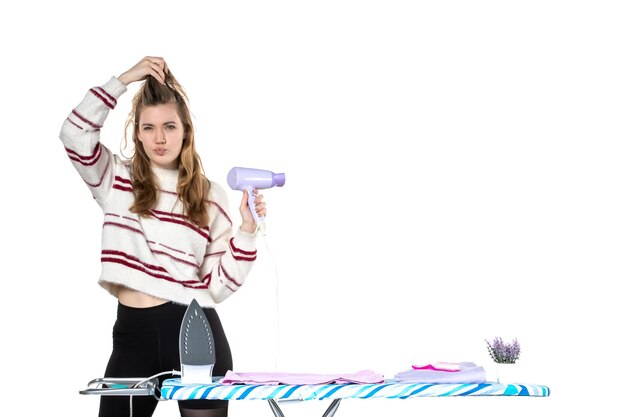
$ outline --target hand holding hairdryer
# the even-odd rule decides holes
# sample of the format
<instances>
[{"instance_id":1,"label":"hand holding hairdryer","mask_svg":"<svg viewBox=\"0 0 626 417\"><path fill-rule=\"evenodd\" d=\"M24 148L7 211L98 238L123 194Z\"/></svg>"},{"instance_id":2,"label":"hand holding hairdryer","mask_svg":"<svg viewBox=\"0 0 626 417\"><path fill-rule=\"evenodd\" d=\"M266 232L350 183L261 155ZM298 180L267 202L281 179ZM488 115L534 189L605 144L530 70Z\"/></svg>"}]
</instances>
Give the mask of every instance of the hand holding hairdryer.
<instances>
[{"instance_id":1,"label":"hand holding hairdryer","mask_svg":"<svg viewBox=\"0 0 626 417\"><path fill-rule=\"evenodd\" d=\"M265 231L264 217L257 214L255 208L255 197L254 190L270 188L277 186L282 187L285 182L285 174L281 173L277 174L271 171L251 168L237 167L233 167L229 172L227 176L228 185L234 190L247 191L248 195L248 205L255 221L264 235Z\"/></svg>"}]
</instances>

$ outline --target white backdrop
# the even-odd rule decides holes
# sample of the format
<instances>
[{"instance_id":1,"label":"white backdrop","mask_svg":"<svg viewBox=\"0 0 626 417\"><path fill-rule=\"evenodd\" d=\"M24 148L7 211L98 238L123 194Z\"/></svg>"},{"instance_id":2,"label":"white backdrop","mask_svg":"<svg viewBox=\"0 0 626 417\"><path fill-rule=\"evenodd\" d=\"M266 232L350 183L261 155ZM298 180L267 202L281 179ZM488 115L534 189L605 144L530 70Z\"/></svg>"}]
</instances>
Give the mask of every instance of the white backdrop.
<instances>
[{"instance_id":1,"label":"white backdrop","mask_svg":"<svg viewBox=\"0 0 626 417\"><path fill-rule=\"evenodd\" d=\"M626 109L625 8L617 1L317 1L204 2L110 1L96 7L80 1L24 2L2 11L2 117L3 145L1 222L4 293L1 309L5 362L0 415L15 407L29 415L97 415L98 398L78 395L90 380L104 374L117 302L97 285L102 213L67 158L57 135L64 119L89 89L128 69L145 55L163 55L189 94L206 175L226 186L226 174L233 165L249 166L286 173L286 186L264 191L269 210L267 245L260 238L258 262L242 290L218 307L239 371L350 372L369 368L389 377L417 362L474 361L495 377L484 339L517 337L523 349L518 369L524 382L549 385L550 398L474 398L344 401L337 415L396 415L548 416L577 412L590 415L613 414L623 379L623 291L617 287L625 275L624 116ZM102 131L104 144L119 151L123 125L135 87L131 86ZM231 416L271 415L265 402L231 402ZM288 416L320 416L328 402L287 405ZM164 402L157 409L156 416L177 415L175 402ZM233 216L241 193L228 189Z\"/></svg>"}]
</instances>

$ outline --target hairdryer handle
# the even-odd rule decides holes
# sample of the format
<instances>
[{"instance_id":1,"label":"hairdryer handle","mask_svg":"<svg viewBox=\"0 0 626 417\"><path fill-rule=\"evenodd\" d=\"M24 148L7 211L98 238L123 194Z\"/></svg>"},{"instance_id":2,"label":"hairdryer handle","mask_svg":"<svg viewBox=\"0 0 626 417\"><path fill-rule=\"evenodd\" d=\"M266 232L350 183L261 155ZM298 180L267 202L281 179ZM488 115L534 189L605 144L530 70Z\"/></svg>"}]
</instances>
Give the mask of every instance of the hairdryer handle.
<instances>
[{"instance_id":1,"label":"hairdryer handle","mask_svg":"<svg viewBox=\"0 0 626 417\"><path fill-rule=\"evenodd\" d=\"M264 217L257 214L255 206L255 200L256 196L254 192L254 188L251 186L246 186L245 188L248 194L248 204L249 208L257 226L262 227L264 222Z\"/></svg>"}]
</instances>

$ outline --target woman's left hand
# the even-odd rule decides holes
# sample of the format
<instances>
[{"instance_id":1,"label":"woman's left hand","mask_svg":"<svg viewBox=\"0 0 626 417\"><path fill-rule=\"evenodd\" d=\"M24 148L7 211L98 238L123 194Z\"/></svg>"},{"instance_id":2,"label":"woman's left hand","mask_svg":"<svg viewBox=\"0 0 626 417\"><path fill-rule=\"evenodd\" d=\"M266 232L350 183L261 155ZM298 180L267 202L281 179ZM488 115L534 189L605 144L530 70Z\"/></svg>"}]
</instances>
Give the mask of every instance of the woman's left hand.
<instances>
[{"instance_id":1,"label":"woman's left hand","mask_svg":"<svg viewBox=\"0 0 626 417\"><path fill-rule=\"evenodd\" d=\"M250 233L255 233L257 226L251 211L248 205L248 194L247 190L243 190L243 195L242 200L240 206L240 211L242 219L242 224L240 228L242 231ZM266 215L266 204L263 200L263 194L256 194L258 190L254 190L255 195L255 210L258 216L263 217Z\"/></svg>"}]
</instances>

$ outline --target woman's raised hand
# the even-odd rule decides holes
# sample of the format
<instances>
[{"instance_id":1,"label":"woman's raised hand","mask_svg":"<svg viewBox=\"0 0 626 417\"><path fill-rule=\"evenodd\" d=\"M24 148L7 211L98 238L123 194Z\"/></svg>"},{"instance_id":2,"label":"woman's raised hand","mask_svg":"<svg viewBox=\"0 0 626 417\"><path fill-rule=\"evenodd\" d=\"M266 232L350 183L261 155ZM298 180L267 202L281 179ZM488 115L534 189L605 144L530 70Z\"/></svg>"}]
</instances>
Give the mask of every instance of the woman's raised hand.
<instances>
[{"instance_id":1,"label":"woman's raised hand","mask_svg":"<svg viewBox=\"0 0 626 417\"><path fill-rule=\"evenodd\" d=\"M126 85L136 81L145 80L147 76L153 76L158 81L163 84L165 84L165 75L168 71L167 65L165 61L162 57L156 57L146 56L131 68L118 77L119 80Z\"/></svg>"}]
</instances>

